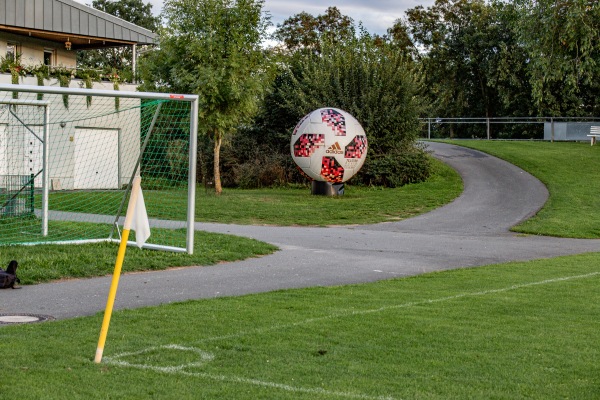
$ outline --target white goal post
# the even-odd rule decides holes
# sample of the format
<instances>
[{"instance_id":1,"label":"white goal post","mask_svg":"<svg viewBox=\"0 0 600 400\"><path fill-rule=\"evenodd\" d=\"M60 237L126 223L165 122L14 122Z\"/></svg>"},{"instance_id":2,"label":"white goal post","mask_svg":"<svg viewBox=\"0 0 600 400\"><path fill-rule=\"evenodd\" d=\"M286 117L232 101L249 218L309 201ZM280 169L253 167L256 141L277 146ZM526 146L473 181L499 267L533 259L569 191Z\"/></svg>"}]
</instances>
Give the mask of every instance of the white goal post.
<instances>
[{"instance_id":1,"label":"white goal post","mask_svg":"<svg viewBox=\"0 0 600 400\"><path fill-rule=\"evenodd\" d=\"M120 240L113 238L135 175L141 175L147 207L152 229L163 230L152 243L147 243L144 248L169 251L194 253L194 234L198 111L198 95L189 95L5 84L0 84L0 208L0 229L6 233L0 235L0 244L78 243ZM85 230L92 231L98 223L111 226L109 233L86 234ZM18 231L26 231L25 226L30 224L38 226L34 233L26 232L22 238ZM82 230L78 233L58 235L71 229L70 224ZM171 240L171 230L181 236ZM33 213L20 212L21 208L32 209ZM9 187L9 180L20 184ZM25 171L24 162L31 168ZM149 187L147 195L145 184Z\"/></svg>"}]
</instances>

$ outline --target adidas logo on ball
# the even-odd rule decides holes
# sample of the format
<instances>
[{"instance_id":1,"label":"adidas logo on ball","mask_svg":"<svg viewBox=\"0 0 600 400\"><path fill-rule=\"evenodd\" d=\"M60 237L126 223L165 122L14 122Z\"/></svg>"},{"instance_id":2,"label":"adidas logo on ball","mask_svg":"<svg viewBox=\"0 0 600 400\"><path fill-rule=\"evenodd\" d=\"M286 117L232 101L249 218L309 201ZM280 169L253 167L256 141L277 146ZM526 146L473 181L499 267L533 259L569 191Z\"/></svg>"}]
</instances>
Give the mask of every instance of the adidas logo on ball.
<instances>
[{"instance_id":1,"label":"adidas logo on ball","mask_svg":"<svg viewBox=\"0 0 600 400\"><path fill-rule=\"evenodd\" d=\"M326 149L326 153L329 154L343 154L343 149L342 151L341 147L338 142L336 142L328 148Z\"/></svg>"}]
</instances>

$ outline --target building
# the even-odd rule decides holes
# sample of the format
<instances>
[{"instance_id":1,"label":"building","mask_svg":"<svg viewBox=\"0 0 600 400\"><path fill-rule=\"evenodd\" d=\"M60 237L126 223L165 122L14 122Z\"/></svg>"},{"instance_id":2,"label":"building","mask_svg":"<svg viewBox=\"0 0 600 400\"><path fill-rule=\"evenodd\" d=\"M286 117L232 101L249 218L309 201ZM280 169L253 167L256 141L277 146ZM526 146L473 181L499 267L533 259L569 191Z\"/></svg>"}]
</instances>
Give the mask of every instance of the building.
<instances>
[{"instance_id":1,"label":"building","mask_svg":"<svg viewBox=\"0 0 600 400\"><path fill-rule=\"evenodd\" d=\"M146 29L72 0L0 0L0 56L5 58L21 54L22 63L28 65L43 65L76 68L76 51L113 47L131 46L135 49L139 45L155 44L156 35ZM135 66L136 51L132 51L134 55L133 65Z\"/></svg>"},{"instance_id":2,"label":"building","mask_svg":"<svg viewBox=\"0 0 600 400\"><path fill-rule=\"evenodd\" d=\"M44 96L45 100L51 101L49 174L53 190L86 189L116 189L128 182L139 151L140 123L140 112L115 113L115 109L131 109L139 105L140 99L123 99L111 102L91 100L83 96L72 96L65 102L63 96ZM137 46L154 44L157 35L148 30L72 0L0 0L0 60L19 60L24 69L19 71L29 71L38 66L75 71L77 51L113 47L131 46L134 50L132 64L135 70ZM5 109L0 114L0 189L9 185L8 181L11 176L29 176L37 173L42 169L41 159L42 145L35 132L40 133L41 127L34 124L27 129L15 127L15 120ZM33 93L2 92L0 100L14 98L35 100L38 96ZM31 73L18 76L18 85L39 85L38 78ZM16 83L13 75L7 70L0 72L0 84ZM114 82L106 81L93 83L93 89L115 90ZM43 86L59 87L58 78L43 79ZM68 87L75 88L84 87L82 80L71 79ZM135 91L136 85L122 83L118 90ZM101 149L90 145L92 140L103 142ZM112 114L110 118L88 118L92 116ZM94 181L85 178L90 175L102 178ZM39 175L35 181L36 188L41 185ZM103 161L91 165L91 159Z\"/></svg>"}]
</instances>

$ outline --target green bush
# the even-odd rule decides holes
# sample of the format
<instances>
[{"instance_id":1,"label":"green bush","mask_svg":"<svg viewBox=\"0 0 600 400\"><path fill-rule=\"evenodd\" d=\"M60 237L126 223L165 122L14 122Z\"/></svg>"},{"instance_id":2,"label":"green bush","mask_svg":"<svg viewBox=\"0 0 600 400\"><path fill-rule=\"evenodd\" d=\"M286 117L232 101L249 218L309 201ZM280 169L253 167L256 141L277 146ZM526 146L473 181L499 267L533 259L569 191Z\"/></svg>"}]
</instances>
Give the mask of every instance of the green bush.
<instances>
[{"instance_id":1,"label":"green bush","mask_svg":"<svg viewBox=\"0 0 600 400\"><path fill-rule=\"evenodd\" d=\"M361 183L368 185L390 187L399 187L411 183L416 183L426 181L429 177L431 173L431 163L425 151L419 147L415 147L407 150L394 149L388 153L376 155L367 158L359 176L356 179Z\"/></svg>"},{"instance_id":2,"label":"green bush","mask_svg":"<svg viewBox=\"0 0 600 400\"><path fill-rule=\"evenodd\" d=\"M252 187L268 184L269 180L261 178L262 174L275 176L273 182L306 182L305 178L298 173L289 153L289 140L292 130L301 117L314 110L323 107L336 107L344 110L356 117L367 133L369 148L366 166L352 182L390 186L400 186L407 183L422 181L429 175L429 165L423 152L414 146L420 131L418 118L424 107L420 94L421 86L420 74L413 62L384 42L378 41L363 31L359 36L342 43L331 43L325 38L320 45L321 53L300 52L286 56L280 64L278 72L255 120L253 126L240 129L232 140L232 150L221 156L227 158L232 165L232 183ZM258 147L261 155L255 155Z\"/></svg>"}]
</instances>

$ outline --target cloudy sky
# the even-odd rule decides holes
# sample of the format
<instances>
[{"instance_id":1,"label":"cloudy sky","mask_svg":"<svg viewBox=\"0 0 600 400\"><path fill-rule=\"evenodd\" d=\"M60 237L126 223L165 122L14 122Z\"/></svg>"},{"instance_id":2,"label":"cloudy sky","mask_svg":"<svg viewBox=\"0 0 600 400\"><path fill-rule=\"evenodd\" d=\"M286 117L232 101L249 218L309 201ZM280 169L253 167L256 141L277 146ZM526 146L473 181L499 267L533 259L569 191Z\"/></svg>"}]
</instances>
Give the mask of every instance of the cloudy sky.
<instances>
[{"instance_id":1,"label":"cloudy sky","mask_svg":"<svg viewBox=\"0 0 600 400\"><path fill-rule=\"evenodd\" d=\"M433 4L435 0L339 0L335 1L309 0L265 0L265 10L271 14L273 24L282 23L286 18L303 11L313 15L320 15L330 6L337 6L343 14L352 17L357 25L360 20L370 33L383 34L388 28L392 26L395 20L403 16L405 10L421 5L427 7ZM155 15L160 13L164 0L143 0L152 3ZM76 0L85 4L91 4L91 0Z\"/></svg>"}]
</instances>

